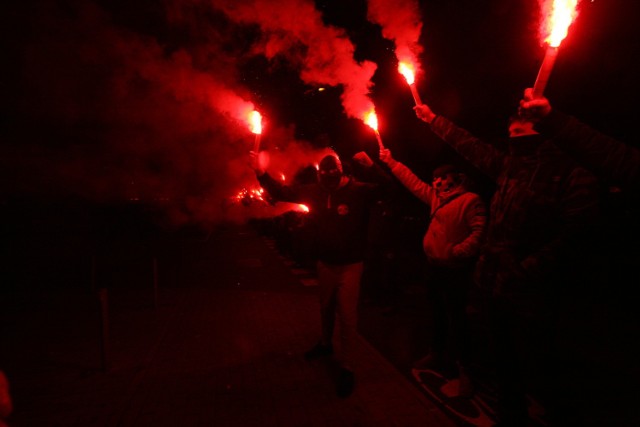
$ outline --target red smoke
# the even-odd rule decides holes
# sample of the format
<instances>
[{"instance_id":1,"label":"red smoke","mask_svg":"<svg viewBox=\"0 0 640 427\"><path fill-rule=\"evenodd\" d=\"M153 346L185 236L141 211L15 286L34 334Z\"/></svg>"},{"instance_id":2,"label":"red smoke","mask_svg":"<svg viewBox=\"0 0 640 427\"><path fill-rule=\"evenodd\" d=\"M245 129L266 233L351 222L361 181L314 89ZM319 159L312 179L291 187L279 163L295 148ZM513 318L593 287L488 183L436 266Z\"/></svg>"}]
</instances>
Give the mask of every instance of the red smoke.
<instances>
[{"instance_id":1,"label":"red smoke","mask_svg":"<svg viewBox=\"0 0 640 427\"><path fill-rule=\"evenodd\" d=\"M421 17L418 0L398 0L394 1L380 0L368 0L368 6L367 17L370 22L380 25L382 29L382 33L383 37L394 42L396 49L396 57L399 62L408 62L414 66L414 70L418 73L420 69L419 55L423 52L419 42L422 26Z\"/></svg>"},{"instance_id":2,"label":"red smoke","mask_svg":"<svg viewBox=\"0 0 640 427\"><path fill-rule=\"evenodd\" d=\"M262 136L264 148L272 151L272 171L294 177L297 168L317 162L323 154L303 141L295 141L292 124L273 121L257 102L260 94L251 93L239 70L250 59L260 55L267 60L283 62L298 71L301 81L313 86L334 86L342 89L341 104L347 116L360 119L374 107L369 97L376 65L370 61L356 62L353 57L355 48L343 29L324 24L312 1L165 0L160 7L149 3L133 6L116 2L53 2L38 0L26 6L16 6L20 21L14 27L33 30L19 41L20 55L16 62L21 77L16 87L17 110L24 119L11 132L12 144L2 147L0 167L12 185L1 190L78 196L96 201L163 201L168 216L174 223L215 221L223 218L223 200L257 183L247 161L255 139L245 121L250 110L260 110L269 125Z\"/></svg>"},{"instance_id":3,"label":"red smoke","mask_svg":"<svg viewBox=\"0 0 640 427\"><path fill-rule=\"evenodd\" d=\"M213 6L223 11L234 21L247 24L257 24L262 31L262 38L260 43L254 46L255 50L270 59L280 55L285 56L293 64L300 66L300 79L311 85L326 85L343 87L342 102L345 113L350 117L360 119L372 108L373 104L368 96L372 86L371 79L378 65L370 61L356 62L353 57L355 48L344 30L323 24L320 12L316 10L313 2L304 0L283 0L279 1L263 0L209 0Z\"/></svg>"}]
</instances>

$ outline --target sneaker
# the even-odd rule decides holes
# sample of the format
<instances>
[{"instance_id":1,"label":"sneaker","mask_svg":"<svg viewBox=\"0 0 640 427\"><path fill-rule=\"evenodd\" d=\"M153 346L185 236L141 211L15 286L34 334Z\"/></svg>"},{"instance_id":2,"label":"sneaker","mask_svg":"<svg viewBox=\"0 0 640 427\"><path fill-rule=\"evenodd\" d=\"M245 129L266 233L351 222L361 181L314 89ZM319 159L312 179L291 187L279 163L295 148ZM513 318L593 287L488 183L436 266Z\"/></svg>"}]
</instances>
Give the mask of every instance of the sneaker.
<instances>
[{"instance_id":1,"label":"sneaker","mask_svg":"<svg viewBox=\"0 0 640 427\"><path fill-rule=\"evenodd\" d=\"M413 368L419 370L436 369L442 367L443 362L442 358L439 353L433 352L429 352L426 356L414 363Z\"/></svg>"},{"instance_id":2,"label":"sneaker","mask_svg":"<svg viewBox=\"0 0 640 427\"><path fill-rule=\"evenodd\" d=\"M336 389L338 397L343 398L349 397L352 393L355 385L355 377L354 372L349 369L345 368L341 368L338 378L337 385Z\"/></svg>"},{"instance_id":3,"label":"sneaker","mask_svg":"<svg viewBox=\"0 0 640 427\"><path fill-rule=\"evenodd\" d=\"M319 341L313 348L304 353L304 358L307 360L314 360L323 357L328 356L333 354L333 349L331 345L326 345Z\"/></svg>"},{"instance_id":4,"label":"sneaker","mask_svg":"<svg viewBox=\"0 0 640 427\"><path fill-rule=\"evenodd\" d=\"M458 388L458 396L460 397L469 399L472 398L475 392L475 388L473 383L466 369L460 366L459 365L458 372L458 381L459 379Z\"/></svg>"}]
</instances>

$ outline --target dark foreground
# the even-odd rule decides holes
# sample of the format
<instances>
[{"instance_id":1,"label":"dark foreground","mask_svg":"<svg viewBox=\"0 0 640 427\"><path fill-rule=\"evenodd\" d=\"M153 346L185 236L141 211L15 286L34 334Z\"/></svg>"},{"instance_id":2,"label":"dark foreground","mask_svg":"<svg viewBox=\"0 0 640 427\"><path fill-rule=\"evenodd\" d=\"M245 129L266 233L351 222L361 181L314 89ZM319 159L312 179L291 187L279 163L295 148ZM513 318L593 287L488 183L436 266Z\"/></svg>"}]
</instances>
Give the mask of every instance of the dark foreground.
<instances>
[{"instance_id":1,"label":"dark foreground","mask_svg":"<svg viewBox=\"0 0 640 427\"><path fill-rule=\"evenodd\" d=\"M369 276L363 282L357 391L346 400L335 397L334 368L330 361L306 363L300 355L316 341L319 329L313 269L299 253L292 252L291 236L274 224L226 225L206 229L179 229L167 233L124 217L115 222L75 221L73 227L57 228L44 223L5 228L6 257L2 267L1 369L8 375L15 407L8 426L292 426L446 426L491 425L491 418L477 416L466 423L449 407L420 387L421 373L412 372L410 364L426 353L429 330L425 292L418 277L406 273L416 262L410 255L396 261L384 277L391 278L384 290ZM567 402L581 412L586 426L640 426L638 349L636 343L639 331L635 304L602 296L578 295L562 322L563 350L568 357L567 376L571 382ZM476 325L477 373L491 414L491 368L480 316ZM461 406L460 411L473 416L473 407ZM543 425L543 415L530 425Z\"/></svg>"},{"instance_id":2,"label":"dark foreground","mask_svg":"<svg viewBox=\"0 0 640 427\"><path fill-rule=\"evenodd\" d=\"M114 238L99 252L77 251L60 242L48 242L57 248L47 260L33 255L5 266L5 273L15 282L2 293L2 367L10 380L15 409L7 421L9 426L374 426L454 426L448 418L363 338L358 348L359 366L356 392L346 400L335 396L334 367L330 361L306 362L300 355L318 339L318 309L312 281L304 285L269 241L247 226L223 226L207 232L184 230L155 240ZM108 290L108 346L102 347L99 293L92 285ZM154 260L157 267L157 294L154 290Z\"/></svg>"}]
</instances>

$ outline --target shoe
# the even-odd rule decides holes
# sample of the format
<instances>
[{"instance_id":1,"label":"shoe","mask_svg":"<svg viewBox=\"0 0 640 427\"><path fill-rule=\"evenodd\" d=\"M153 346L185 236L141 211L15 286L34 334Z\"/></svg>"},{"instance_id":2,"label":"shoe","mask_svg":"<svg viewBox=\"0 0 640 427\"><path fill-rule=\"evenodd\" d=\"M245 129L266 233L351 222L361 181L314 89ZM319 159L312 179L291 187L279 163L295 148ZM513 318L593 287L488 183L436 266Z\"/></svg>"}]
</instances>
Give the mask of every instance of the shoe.
<instances>
[{"instance_id":1,"label":"shoe","mask_svg":"<svg viewBox=\"0 0 640 427\"><path fill-rule=\"evenodd\" d=\"M337 385L336 389L338 397L343 398L349 397L352 393L354 389L355 383L355 377L354 372L349 369L345 368L341 368L338 378Z\"/></svg>"},{"instance_id":2,"label":"shoe","mask_svg":"<svg viewBox=\"0 0 640 427\"><path fill-rule=\"evenodd\" d=\"M436 369L442 367L443 362L442 358L439 353L433 352L429 352L426 356L414 363L413 368L419 370Z\"/></svg>"},{"instance_id":3,"label":"shoe","mask_svg":"<svg viewBox=\"0 0 640 427\"><path fill-rule=\"evenodd\" d=\"M333 354L333 349L331 345L326 345L319 341L313 348L304 353L304 358L307 360L314 360L322 357L329 356Z\"/></svg>"},{"instance_id":4,"label":"shoe","mask_svg":"<svg viewBox=\"0 0 640 427\"><path fill-rule=\"evenodd\" d=\"M458 381L459 379L458 388L458 396L460 397L469 399L472 398L475 392L475 388L473 383L465 367L458 366Z\"/></svg>"}]
</instances>

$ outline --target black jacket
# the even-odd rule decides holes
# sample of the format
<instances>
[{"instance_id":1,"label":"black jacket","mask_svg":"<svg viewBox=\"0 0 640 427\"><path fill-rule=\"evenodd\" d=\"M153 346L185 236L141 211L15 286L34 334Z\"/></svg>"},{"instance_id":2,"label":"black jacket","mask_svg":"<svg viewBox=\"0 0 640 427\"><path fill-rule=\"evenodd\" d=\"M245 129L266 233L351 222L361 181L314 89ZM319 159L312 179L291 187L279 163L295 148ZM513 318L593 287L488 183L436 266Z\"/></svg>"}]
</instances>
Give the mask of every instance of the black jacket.
<instances>
[{"instance_id":1,"label":"black jacket","mask_svg":"<svg viewBox=\"0 0 640 427\"><path fill-rule=\"evenodd\" d=\"M281 201L305 204L309 209L308 225L311 229L313 252L318 259L329 264L342 265L363 261L366 249L369 213L370 208L381 198L382 188L376 184L359 182L349 176L346 184L334 191L329 191L317 183L297 186L286 186L266 173L258 177L260 184L274 199Z\"/></svg>"},{"instance_id":2,"label":"black jacket","mask_svg":"<svg viewBox=\"0 0 640 427\"><path fill-rule=\"evenodd\" d=\"M640 150L601 133L597 131L573 117L564 114L553 109L548 116L535 126L537 130L553 138L556 145L564 150L582 164L589 168L599 176L614 184L630 189L636 190L640 189Z\"/></svg>"}]
</instances>

